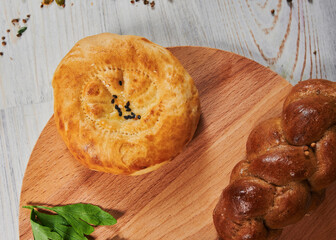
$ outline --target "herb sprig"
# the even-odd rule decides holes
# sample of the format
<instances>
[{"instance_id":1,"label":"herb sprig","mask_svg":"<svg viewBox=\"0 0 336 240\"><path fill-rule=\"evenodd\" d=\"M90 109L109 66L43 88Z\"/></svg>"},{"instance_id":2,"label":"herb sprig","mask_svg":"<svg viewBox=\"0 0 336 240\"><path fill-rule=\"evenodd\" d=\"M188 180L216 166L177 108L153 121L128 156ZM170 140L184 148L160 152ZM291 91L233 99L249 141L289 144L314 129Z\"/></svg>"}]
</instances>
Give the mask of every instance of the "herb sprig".
<instances>
[{"instance_id":1,"label":"herb sprig","mask_svg":"<svg viewBox=\"0 0 336 240\"><path fill-rule=\"evenodd\" d=\"M86 235L90 235L94 230L94 226L107 225L113 225L117 223L117 221L114 217L97 206L89 204L84 204L81 203L69 205L52 207L40 206L22 206L31 210L30 220L34 237L35 240L43 240L47 239L56 240L87 240ZM34 209L42 209L52 211L57 214L49 214L40 212Z\"/></svg>"}]
</instances>

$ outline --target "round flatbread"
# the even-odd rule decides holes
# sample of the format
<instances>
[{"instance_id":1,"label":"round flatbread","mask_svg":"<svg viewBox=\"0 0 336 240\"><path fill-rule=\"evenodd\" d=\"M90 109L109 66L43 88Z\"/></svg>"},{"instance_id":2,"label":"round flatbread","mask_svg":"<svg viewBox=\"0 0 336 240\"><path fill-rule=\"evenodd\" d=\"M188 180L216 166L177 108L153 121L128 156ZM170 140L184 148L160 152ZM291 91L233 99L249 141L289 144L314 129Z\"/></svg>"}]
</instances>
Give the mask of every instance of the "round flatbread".
<instances>
[{"instance_id":1,"label":"round flatbread","mask_svg":"<svg viewBox=\"0 0 336 240\"><path fill-rule=\"evenodd\" d=\"M75 158L90 169L118 174L142 174L154 170L176 156L192 138L199 120L200 110L198 92L191 77L176 58L168 50L141 37L133 36L122 36L108 33L104 33L80 40L63 59L56 70L53 80L54 96L54 116L58 130L68 148Z\"/></svg>"}]
</instances>

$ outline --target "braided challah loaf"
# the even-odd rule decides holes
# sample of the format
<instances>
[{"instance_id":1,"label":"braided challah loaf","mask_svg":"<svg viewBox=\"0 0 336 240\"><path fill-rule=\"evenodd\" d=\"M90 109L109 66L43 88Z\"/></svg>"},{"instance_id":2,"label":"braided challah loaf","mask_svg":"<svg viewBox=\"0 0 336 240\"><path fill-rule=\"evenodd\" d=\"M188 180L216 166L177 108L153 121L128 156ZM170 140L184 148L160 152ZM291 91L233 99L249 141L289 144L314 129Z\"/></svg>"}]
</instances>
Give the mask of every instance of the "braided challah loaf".
<instances>
[{"instance_id":1,"label":"braided challah loaf","mask_svg":"<svg viewBox=\"0 0 336 240\"><path fill-rule=\"evenodd\" d=\"M249 136L246 147L247 154L246 159L238 163L234 168L231 174L230 183L224 190L216 207L213 214L214 223L219 236L224 240L241 240L245 239L258 240L273 240L278 239L283 227L296 222L319 206L324 198L325 188L336 180L336 83L325 80L314 79L301 82L294 87L285 100L282 117L268 120L255 127Z\"/></svg>"}]
</instances>

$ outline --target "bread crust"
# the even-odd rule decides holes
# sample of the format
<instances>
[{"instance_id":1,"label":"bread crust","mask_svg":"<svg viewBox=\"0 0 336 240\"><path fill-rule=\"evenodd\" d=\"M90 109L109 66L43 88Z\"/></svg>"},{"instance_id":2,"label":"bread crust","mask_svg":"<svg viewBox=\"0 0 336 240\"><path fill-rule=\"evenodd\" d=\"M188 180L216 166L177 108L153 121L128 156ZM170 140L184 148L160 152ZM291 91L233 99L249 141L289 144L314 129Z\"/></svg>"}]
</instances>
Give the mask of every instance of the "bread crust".
<instances>
[{"instance_id":1,"label":"bread crust","mask_svg":"<svg viewBox=\"0 0 336 240\"><path fill-rule=\"evenodd\" d=\"M305 216L315 210L323 201L326 187L336 180L336 83L320 79L315 79L302 82L295 86L286 98L281 118L268 119L255 127L249 135L246 146L246 158L236 164L232 171L229 185L223 191L213 215L214 222L217 232L223 240L240 240L244 239L263 240L275 240L280 236L283 227L295 223ZM255 182L274 187L273 194L256 190ZM236 211L242 209L249 211ZM233 214L231 209L236 210Z\"/></svg>"},{"instance_id":2,"label":"bread crust","mask_svg":"<svg viewBox=\"0 0 336 240\"><path fill-rule=\"evenodd\" d=\"M76 44L60 63L55 72L52 83L54 90L54 115L57 128L69 150L77 160L90 169L117 174L136 175L146 173L156 169L172 159L181 152L187 143L191 140L199 121L200 111L198 92L191 77L175 57L166 49L151 42L147 39L135 36L122 36L109 33L105 33L82 39ZM125 119L125 116L131 116L133 112L133 118Z\"/></svg>"}]
</instances>

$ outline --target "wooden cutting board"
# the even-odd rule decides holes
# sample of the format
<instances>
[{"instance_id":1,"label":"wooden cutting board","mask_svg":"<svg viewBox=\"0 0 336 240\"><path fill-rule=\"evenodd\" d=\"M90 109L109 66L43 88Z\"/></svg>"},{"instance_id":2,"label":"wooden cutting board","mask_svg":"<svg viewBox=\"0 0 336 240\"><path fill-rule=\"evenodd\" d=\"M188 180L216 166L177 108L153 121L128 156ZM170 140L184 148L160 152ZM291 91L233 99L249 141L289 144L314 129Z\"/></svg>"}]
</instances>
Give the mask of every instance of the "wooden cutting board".
<instances>
[{"instance_id":1,"label":"wooden cutting board","mask_svg":"<svg viewBox=\"0 0 336 240\"><path fill-rule=\"evenodd\" d=\"M98 205L112 214L119 220L115 226L97 228L91 239L104 240L178 240L182 239L199 240L215 240L217 235L212 222L212 212L223 188L227 186L232 167L245 156L245 144L249 133L253 127L263 119L280 115L283 100L292 87L287 81L267 68L253 61L229 52L213 49L197 47L175 47L169 49L182 63L194 79L200 94L202 113L199 125L193 140L182 153L171 162L157 171L141 176L118 176L92 171L79 164L71 155L57 132L53 117L49 121L38 140L30 158L24 178L21 192L19 226L21 240L33 239L29 219L29 210L21 208L22 205L32 204L47 205L61 205L81 202ZM307 217L298 224L287 228L281 239L292 240L330 239L336 235L336 201L332 201L336 195L335 183L328 191L325 203L311 217Z\"/></svg>"}]
</instances>

